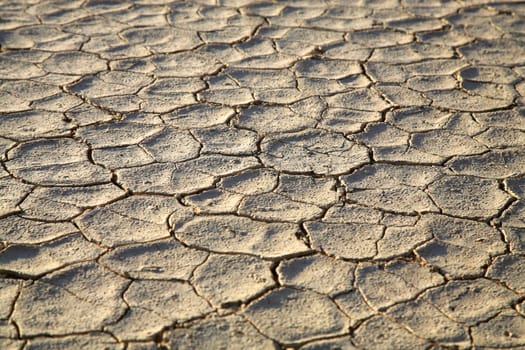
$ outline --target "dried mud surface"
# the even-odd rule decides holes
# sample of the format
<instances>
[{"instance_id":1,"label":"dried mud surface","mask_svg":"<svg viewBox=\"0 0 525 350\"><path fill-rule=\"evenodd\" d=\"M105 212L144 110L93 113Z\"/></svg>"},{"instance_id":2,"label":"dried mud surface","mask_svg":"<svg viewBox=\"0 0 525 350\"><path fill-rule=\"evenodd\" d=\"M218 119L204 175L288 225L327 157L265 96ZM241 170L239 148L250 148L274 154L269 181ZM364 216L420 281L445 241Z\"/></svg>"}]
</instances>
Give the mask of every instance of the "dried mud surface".
<instances>
[{"instance_id":1,"label":"dried mud surface","mask_svg":"<svg viewBox=\"0 0 525 350\"><path fill-rule=\"evenodd\" d=\"M102 0L0 1L0 348L8 350L63 349L125 349L129 350L208 349L525 349L525 16L524 2L467 0L285 0L106 1Z\"/></svg>"}]
</instances>

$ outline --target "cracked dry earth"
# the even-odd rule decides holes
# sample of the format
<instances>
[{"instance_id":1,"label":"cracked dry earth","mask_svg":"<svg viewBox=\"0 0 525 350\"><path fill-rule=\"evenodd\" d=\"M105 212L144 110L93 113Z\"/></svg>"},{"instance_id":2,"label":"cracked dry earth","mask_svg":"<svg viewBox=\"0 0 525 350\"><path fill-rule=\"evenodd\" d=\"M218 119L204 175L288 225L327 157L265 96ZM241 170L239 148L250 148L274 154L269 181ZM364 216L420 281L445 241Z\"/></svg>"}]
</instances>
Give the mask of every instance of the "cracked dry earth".
<instances>
[{"instance_id":1,"label":"cracked dry earth","mask_svg":"<svg viewBox=\"0 0 525 350\"><path fill-rule=\"evenodd\" d=\"M176 1L152 0L116 1L93 0L22 1L0 1L0 348L12 350L57 349L318 349L525 349L525 3L509 2L427 0L296 0L280 1L224 0Z\"/></svg>"}]
</instances>

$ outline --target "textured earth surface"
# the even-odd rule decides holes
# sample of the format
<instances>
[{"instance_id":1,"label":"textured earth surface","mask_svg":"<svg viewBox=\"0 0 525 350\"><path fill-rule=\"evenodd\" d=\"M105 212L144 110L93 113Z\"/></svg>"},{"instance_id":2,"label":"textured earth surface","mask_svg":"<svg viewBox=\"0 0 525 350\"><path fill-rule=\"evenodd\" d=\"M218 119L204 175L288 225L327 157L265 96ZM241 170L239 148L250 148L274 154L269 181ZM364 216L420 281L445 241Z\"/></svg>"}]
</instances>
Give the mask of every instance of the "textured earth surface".
<instances>
[{"instance_id":1,"label":"textured earth surface","mask_svg":"<svg viewBox=\"0 0 525 350\"><path fill-rule=\"evenodd\" d=\"M276 1L240 0L55 0L0 0L0 348L7 350L64 349L302 349L525 349L525 3L472 0L298 0Z\"/></svg>"}]
</instances>

